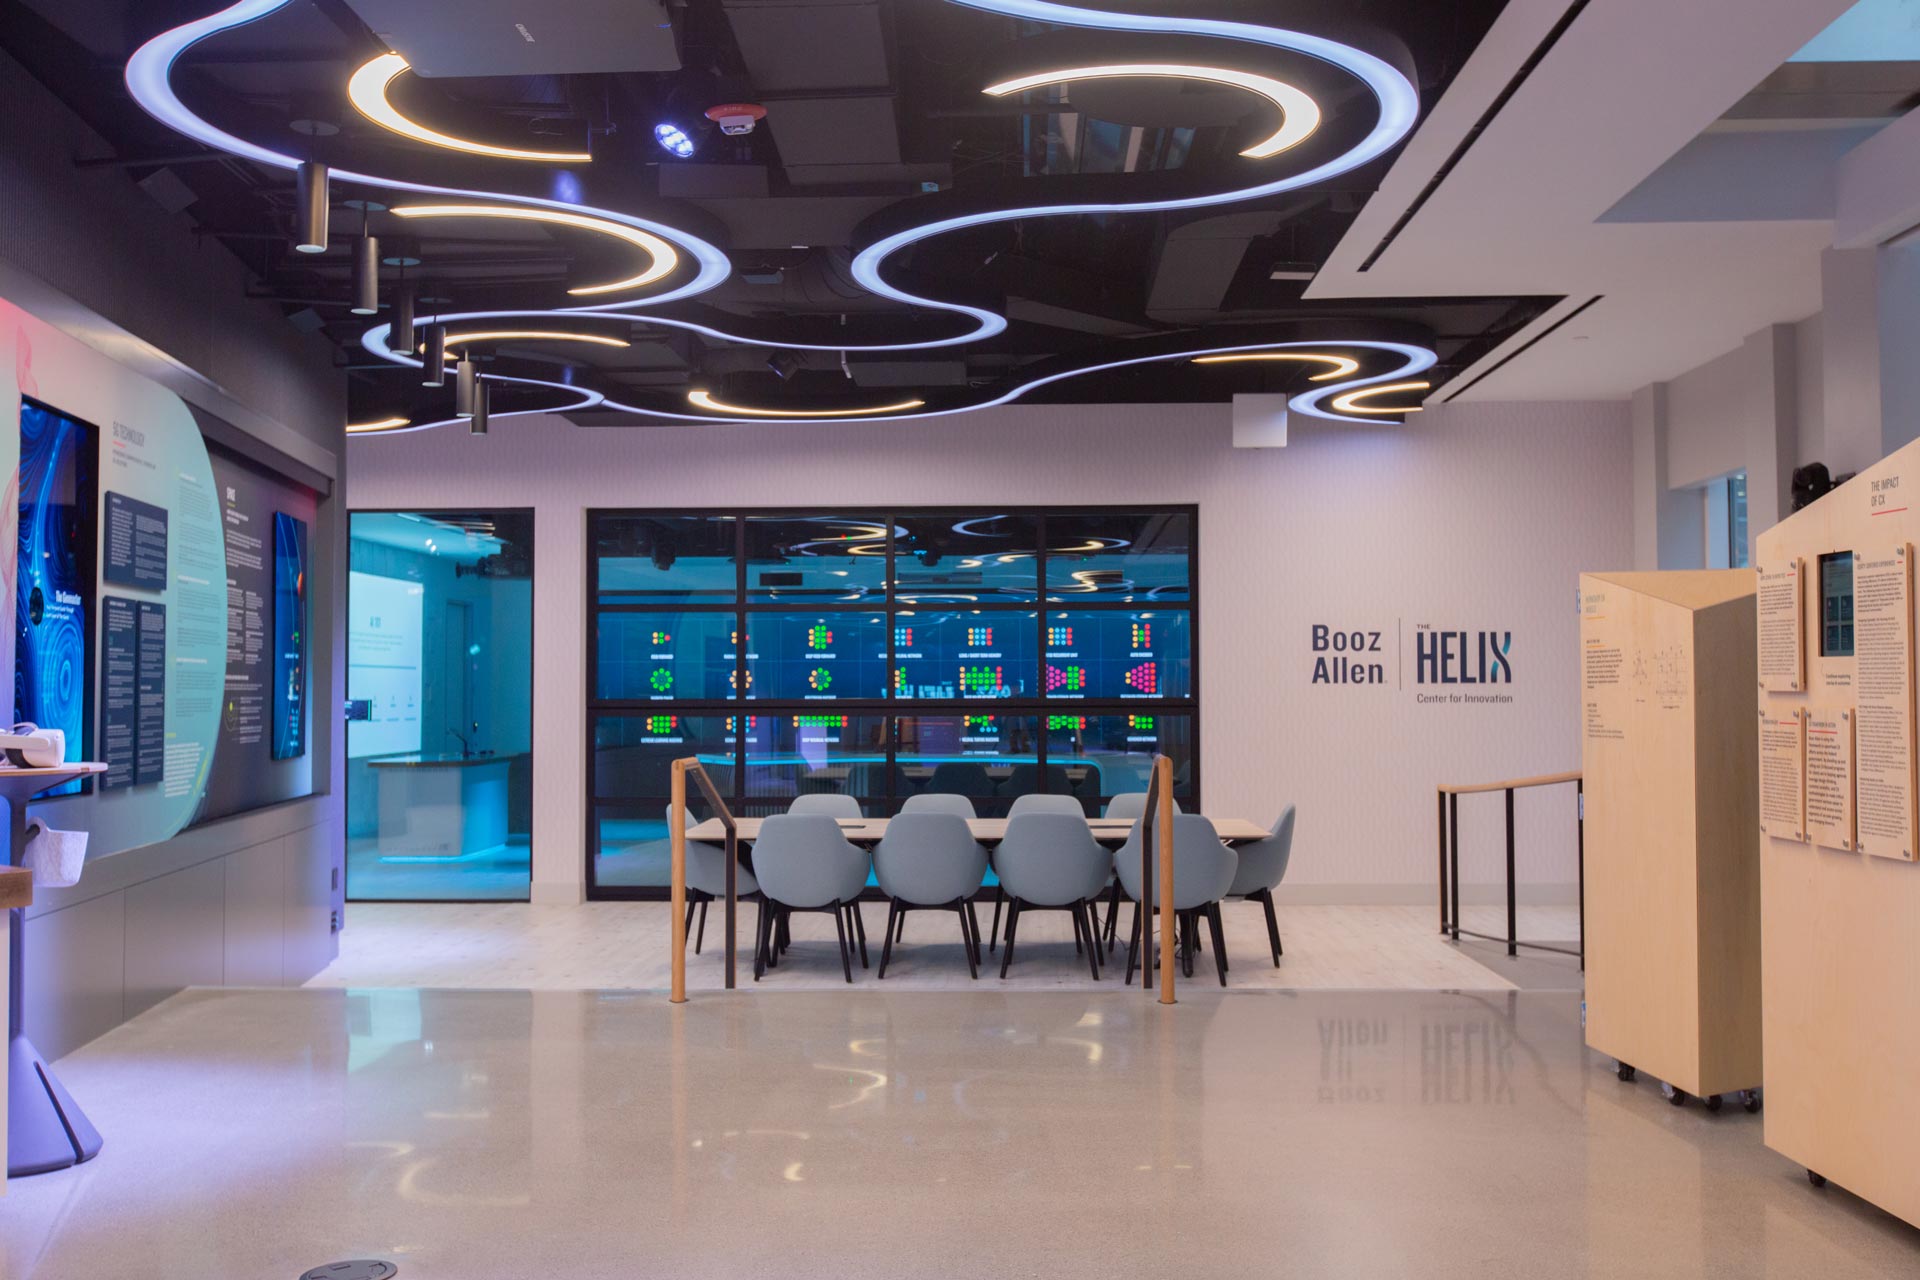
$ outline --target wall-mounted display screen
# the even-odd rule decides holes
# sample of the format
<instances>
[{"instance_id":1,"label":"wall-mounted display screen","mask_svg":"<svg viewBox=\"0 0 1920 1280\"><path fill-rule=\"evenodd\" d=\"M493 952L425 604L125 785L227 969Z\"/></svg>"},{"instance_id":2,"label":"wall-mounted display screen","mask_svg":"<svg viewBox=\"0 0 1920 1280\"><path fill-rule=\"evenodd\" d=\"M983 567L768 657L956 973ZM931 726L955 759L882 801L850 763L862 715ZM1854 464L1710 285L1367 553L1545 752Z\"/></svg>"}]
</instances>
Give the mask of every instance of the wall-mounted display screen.
<instances>
[{"instance_id":1,"label":"wall-mounted display screen","mask_svg":"<svg viewBox=\"0 0 1920 1280\"><path fill-rule=\"evenodd\" d=\"M1113 794L1139 790L1157 750L1173 757L1185 801L1195 801L1196 511L1193 507L1117 508L588 512L588 747L591 757L588 881L590 896L653 896L664 887L664 812L674 758L696 753L736 814L779 813L795 797L824 792L850 797L868 814L895 814L910 797L928 792L967 795L980 816L1002 816L1025 794L1066 794L1092 814Z\"/></svg>"},{"instance_id":2,"label":"wall-mounted display screen","mask_svg":"<svg viewBox=\"0 0 1920 1280\"><path fill-rule=\"evenodd\" d=\"M282 591L304 595L305 533L318 512L315 494L235 452L211 445L208 450L216 487L225 554L227 604L224 685L214 761L195 821L206 821L312 794L311 762L306 757L305 656L283 667L293 636L283 644L280 629L283 616L304 652L305 640L304 600L282 599ZM281 735L298 719L297 738L290 742ZM296 683L303 692L290 705L286 697ZM294 576L282 582L283 553Z\"/></svg>"},{"instance_id":3,"label":"wall-mounted display screen","mask_svg":"<svg viewBox=\"0 0 1920 1280\"><path fill-rule=\"evenodd\" d=\"M747 698L808 703L885 697L886 687L886 645L885 614L842 611L838 613L748 613Z\"/></svg>"},{"instance_id":4,"label":"wall-mounted display screen","mask_svg":"<svg viewBox=\"0 0 1920 1280\"><path fill-rule=\"evenodd\" d=\"M1107 611L1056 611L1047 615L1045 634L1046 687L1049 698L1075 700L1098 699L1140 700L1191 697L1191 665L1190 616L1185 610Z\"/></svg>"},{"instance_id":5,"label":"wall-mounted display screen","mask_svg":"<svg viewBox=\"0 0 1920 1280\"><path fill-rule=\"evenodd\" d=\"M349 724L349 757L385 756L418 751L421 747L422 655L424 587L418 582L353 571L349 578L348 700L367 703L367 717Z\"/></svg>"},{"instance_id":6,"label":"wall-mounted display screen","mask_svg":"<svg viewBox=\"0 0 1920 1280\"><path fill-rule=\"evenodd\" d=\"M1030 611L902 611L895 614L894 635L895 661L894 696L918 700L964 700L1038 697L1037 614Z\"/></svg>"},{"instance_id":7,"label":"wall-mounted display screen","mask_svg":"<svg viewBox=\"0 0 1920 1280\"><path fill-rule=\"evenodd\" d=\"M23 397L19 425L20 439L14 719L63 732L69 759L91 759L95 511L97 440L95 427ZM45 795L77 794L91 784L74 781Z\"/></svg>"},{"instance_id":8,"label":"wall-mounted display screen","mask_svg":"<svg viewBox=\"0 0 1920 1280\"><path fill-rule=\"evenodd\" d=\"M1854 655L1854 552L1844 551L1821 556L1819 562L1819 583L1821 598L1821 655L1829 657L1849 657Z\"/></svg>"},{"instance_id":9,"label":"wall-mounted display screen","mask_svg":"<svg viewBox=\"0 0 1920 1280\"><path fill-rule=\"evenodd\" d=\"M302 756L306 750L308 615L307 576L307 523L283 512L274 513L274 591L272 715L272 757L278 760Z\"/></svg>"}]
</instances>

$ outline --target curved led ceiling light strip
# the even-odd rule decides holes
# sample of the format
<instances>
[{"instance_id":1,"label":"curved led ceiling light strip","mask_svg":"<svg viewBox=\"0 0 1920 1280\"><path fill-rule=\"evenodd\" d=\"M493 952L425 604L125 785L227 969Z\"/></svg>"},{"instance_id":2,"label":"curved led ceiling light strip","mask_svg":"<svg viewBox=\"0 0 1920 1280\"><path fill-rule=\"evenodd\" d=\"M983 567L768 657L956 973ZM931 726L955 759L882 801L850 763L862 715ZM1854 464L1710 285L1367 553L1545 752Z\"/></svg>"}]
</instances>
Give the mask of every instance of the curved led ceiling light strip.
<instances>
[{"instance_id":1,"label":"curved led ceiling light strip","mask_svg":"<svg viewBox=\"0 0 1920 1280\"><path fill-rule=\"evenodd\" d=\"M1170 78L1210 82L1240 87L1266 99L1282 112L1282 126L1269 137L1238 153L1245 158L1267 159L1303 142L1318 129L1322 112L1313 98L1296 87L1270 77L1230 69L1183 64L1137 63L1099 65L1037 73L993 85L981 90L985 95L999 97L1036 88L1079 80L1126 77Z\"/></svg>"},{"instance_id":2,"label":"curved led ceiling light strip","mask_svg":"<svg viewBox=\"0 0 1920 1280\"><path fill-rule=\"evenodd\" d=\"M450 348L491 342L529 340L585 343L616 348L630 348L631 341L609 336L566 331L530 330L499 330L447 334L444 344ZM424 353L425 343L416 345L415 353Z\"/></svg>"},{"instance_id":3,"label":"curved led ceiling light strip","mask_svg":"<svg viewBox=\"0 0 1920 1280\"><path fill-rule=\"evenodd\" d=\"M348 423L344 429L348 435L363 434L372 434L399 429L411 425L411 419L403 416L393 416L388 418L358 423Z\"/></svg>"},{"instance_id":4,"label":"curved led ceiling light strip","mask_svg":"<svg viewBox=\"0 0 1920 1280\"><path fill-rule=\"evenodd\" d=\"M1244 188L1201 196L1154 201L1043 205L967 214L926 223L880 239L857 254L849 268L854 279L871 292L910 305L974 316L982 327L956 341L963 342L993 336L1006 328L1006 321L993 313L921 296L888 285L881 275L881 264L894 253L911 244L950 231L1002 221L1054 215L1164 211L1244 202L1311 186L1370 162L1398 143L1412 129L1417 117L1418 93L1403 73L1382 59L1340 42L1309 34L1239 22L1108 12L1079 8L1046 0L949 0L959 5L1041 23L1116 31L1205 36L1255 44L1310 56L1338 67L1363 82L1378 102L1379 117L1366 137L1339 156L1304 171Z\"/></svg>"},{"instance_id":5,"label":"curved led ceiling light strip","mask_svg":"<svg viewBox=\"0 0 1920 1280\"><path fill-rule=\"evenodd\" d=\"M374 58L356 70L348 82L347 95L353 106L370 121L394 133L427 145L500 159L554 163L591 163L592 155L584 152L549 152L503 147L445 134L414 121L394 107L387 94L392 82L411 68L403 55L388 53Z\"/></svg>"},{"instance_id":6,"label":"curved led ceiling light strip","mask_svg":"<svg viewBox=\"0 0 1920 1280\"><path fill-rule=\"evenodd\" d=\"M395 207L390 211L400 218L473 218L524 221L591 231L623 240L647 253L650 259L648 269L636 275L607 283L569 288L569 295L582 296L634 290L655 282L670 274L678 264L678 254L670 243L649 232L604 218L554 209L505 205L412 205Z\"/></svg>"},{"instance_id":7,"label":"curved led ceiling light strip","mask_svg":"<svg viewBox=\"0 0 1920 1280\"><path fill-rule=\"evenodd\" d=\"M130 95L159 122L204 145L271 168L297 170L302 158L249 142L223 131L186 108L171 84L172 65L192 46L208 38L270 16L299 0L241 0L225 9L159 34L141 46L129 59L124 76ZM698 266L690 280L647 301L650 306L703 293L725 281L733 270L729 258L717 247L679 228L624 213L541 198L409 182L335 167L332 180L442 197L512 201L522 205L590 215L661 237L686 253Z\"/></svg>"},{"instance_id":8,"label":"curved led ceiling light strip","mask_svg":"<svg viewBox=\"0 0 1920 1280\"><path fill-rule=\"evenodd\" d=\"M1400 391L1430 389L1431 383L1424 381L1410 381L1383 385L1374 385L1345 393L1332 400L1332 408L1345 414L1382 413L1408 414L1422 411L1423 406L1392 407L1360 404L1360 400L1374 395Z\"/></svg>"},{"instance_id":9,"label":"curved led ceiling light strip","mask_svg":"<svg viewBox=\"0 0 1920 1280\"><path fill-rule=\"evenodd\" d=\"M1326 345L1322 340L1292 344L1265 343L1162 353L1102 362L1054 373L1015 386L1000 395L975 404L859 419L863 421L906 421L968 413L1009 404L1042 387L1072 378L1133 366L1191 359L1198 356L1268 350L1289 346L1314 347ZM1375 419L1334 412L1320 406L1320 400L1348 388L1359 394L1361 388L1387 389L1380 386L1424 372L1438 361L1433 350L1407 343L1370 339L1341 341L1348 348L1381 351L1401 356L1404 363L1391 371L1368 378L1327 386L1289 400L1290 410L1337 423L1393 426L1401 424L1388 418ZM765 421L757 418L729 418L686 414L634 405L607 398L602 405L607 409L650 417L692 422ZM1399 412L1395 410L1371 410L1375 412Z\"/></svg>"},{"instance_id":10,"label":"curved led ceiling light strip","mask_svg":"<svg viewBox=\"0 0 1920 1280\"><path fill-rule=\"evenodd\" d=\"M493 408L488 415L490 421L523 416L561 414L599 407L605 402L605 396L600 392L560 382L484 373L481 377L487 382L544 388L566 393L576 399L555 405L505 411ZM470 420L464 417L450 416L430 421L358 432L353 434L387 436L413 433L446 426L467 426Z\"/></svg>"},{"instance_id":11,"label":"curved led ceiling light strip","mask_svg":"<svg viewBox=\"0 0 1920 1280\"><path fill-rule=\"evenodd\" d=\"M1195 197L1145 202L1031 206L941 219L893 234L862 249L852 262L852 275L870 292L913 306L965 316L977 322L972 332L930 341L865 346L771 343L655 315L621 317L668 325L730 342L811 350L914 350L961 344L1002 332L1008 322L992 311L910 294L885 283L880 267L894 252L926 238L966 227L1031 217L1109 212L1151 212L1237 203L1307 187L1371 162L1410 132L1417 114L1418 94L1402 72L1375 56L1324 37L1241 22L1106 12L1041 0L948 0L971 8L1046 24L1117 31L1222 38L1305 54L1339 67L1364 83L1378 103L1378 120L1362 140L1341 155L1302 172L1253 186ZM135 50L124 73L130 94L154 118L197 143L273 168L296 169L301 159L230 135L187 109L172 87L170 70L183 53L206 38L270 16L297 0L241 0L225 9L162 33ZM704 293L728 278L732 264L717 247L677 228L635 216L552 200L415 183L335 168L332 177L342 182L462 199L506 200L575 217L595 217L659 237L687 252L698 266L687 283L645 300L651 306ZM1132 358L1051 374L970 409L1008 403L1032 389L1068 377L1141 363L1273 348L1274 343ZM1331 413L1320 406L1325 395L1385 380L1372 378L1319 389L1290 402L1296 411L1337 421L1372 421ZM1397 342L1346 343L1402 352L1409 362L1387 378L1421 372L1435 363L1433 352ZM384 323L363 334L363 346L391 361L417 367L420 362L387 347ZM526 379L495 379L556 387L587 397L563 408L510 412L563 412L600 404L605 397L562 384ZM628 300L544 314L605 314L636 303ZM694 421L715 420L622 405L614 407L644 415ZM522 315L526 312L472 312L458 318L477 319ZM865 420L895 420L966 411L953 409ZM441 423L428 423L399 430L423 430Z\"/></svg>"},{"instance_id":12,"label":"curved led ceiling light strip","mask_svg":"<svg viewBox=\"0 0 1920 1280\"><path fill-rule=\"evenodd\" d=\"M826 419L837 420L885 414L895 414L922 407L927 403L920 399L911 399L887 405L845 410L802 410L757 408L727 404L714 399L707 390L695 390L688 393L687 400L698 407L724 414L733 414L756 418Z\"/></svg>"},{"instance_id":13,"label":"curved led ceiling light strip","mask_svg":"<svg viewBox=\"0 0 1920 1280\"><path fill-rule=\"evenodd\" d=\"M1253 362L1287 361L1292 362L1320 362L1333 366L1328 372L1312 375L1307 380L1316 382L1342 378L1359 371L1359 363L1349 357L1322 353L1304 352L1250 352L1239 354L1195 357L1192 362L1201 365Z\"/></svg>"}]
</instances>

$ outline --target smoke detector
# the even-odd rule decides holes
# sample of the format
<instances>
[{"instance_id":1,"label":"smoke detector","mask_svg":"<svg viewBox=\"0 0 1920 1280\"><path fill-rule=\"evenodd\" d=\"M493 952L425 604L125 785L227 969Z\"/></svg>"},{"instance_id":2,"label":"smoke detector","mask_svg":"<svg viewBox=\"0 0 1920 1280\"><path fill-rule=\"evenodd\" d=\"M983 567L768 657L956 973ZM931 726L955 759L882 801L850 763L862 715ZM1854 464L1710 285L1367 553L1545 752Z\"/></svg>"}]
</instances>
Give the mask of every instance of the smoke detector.
<instances>
[{"instance_id":1,"label":"smoke detector","mask_svg":"<svg viewBox=\"0 0 1920 1280\"><path fill-rule=\"evenodd\" d=\"M761 105L742 103L727 103L708 108L704 114L710 120L717 123L722 133L729 136L739 136L749 134L753 131L758 121L766 116L766 109Z\"/></svg>"}]
</instances>

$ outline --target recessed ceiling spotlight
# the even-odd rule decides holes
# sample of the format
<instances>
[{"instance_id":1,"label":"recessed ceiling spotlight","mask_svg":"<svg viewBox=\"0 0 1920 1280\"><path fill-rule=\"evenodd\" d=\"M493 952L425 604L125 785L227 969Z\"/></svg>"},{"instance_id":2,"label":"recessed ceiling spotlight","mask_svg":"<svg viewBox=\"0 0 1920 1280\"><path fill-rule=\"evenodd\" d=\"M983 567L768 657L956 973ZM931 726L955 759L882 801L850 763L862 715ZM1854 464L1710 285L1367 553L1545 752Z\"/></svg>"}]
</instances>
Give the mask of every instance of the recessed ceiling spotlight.
<instances>
[{"instance_id":1,"label":"recessed ceiling spotlight","mask_svg":"<svg viewBox=\"0 0 1920 1280\"><path fill-rule=\"evenodd\" d=\"M1399 391L1423 391L1431 388L1431 383L1427 381L1410 381L1365 387L1334 398L1331 403L1331 408L1344 413L1397 413L1408 414L1422 411L1423 406L1417 405L1398 407L1361 404L1362 400L1376 395Z\"/></svg>"},{"instance_id":2,"label":"recessed ceiling spotlight","mask_svg":"<svg viewBox=\"0 0 1920 1280\"><path fill-rule=\"evenodd\" d=\"M1327 381L1347 376L1359 371L1359 362L1349 357L1313 352L1246 352L1195 357L1191 363L1207 365L1256 362L1315 362L1331 366L1328 372L1312 375L1309 381Z\"/></svg>"},{"instance_id":3,"label":"recessed ceiling spotlight","mask_svg":"<svg viewBox=\"0 0 1920 1280\"><path fill-rule=\"evenodd\" d=\"M568 294L581 296L636 289L659 280L672 273L678 263L678 254L670 243L648 232L607 219L553 209L492 205L417 205L395 207L392 212L401 218L486 218L520 220L592 231L626 241L649 254L652 261L646 270L634 276L606 283L570 288Z\"/></svg>"},{"instance_id":4,"label":"recessed ceiling spotlight","mask_svg":"<svg viewBox=\"0 0 1920 1280\"><path fill-rule=\"evenodd\" d=\"M692 158L696 149L693 139L682 127L672 122L662 122L654 125L654 136L659 145L677 158L684 159Z\"/></svg>"},{"instance_id":5,"label":"recessed ceiling spotlight","mask_svg":"<svg viewBox=\"0 0 1920 1280\"><path fill-rule=\"evenodd\" d=\"M388 89L393 81L410 69L407 60L399 54L389 53L374 58L360 67L350 78L347 91L350 101L366 118L392 132L427 145L501 159L555 163L590 163L593 157L587 152L552 152L498 146L445 134L413 121L393 106L388 97Z\"/></svg>"},{"instance_id":6,"label":"recessed ceiling spotlight","mask_svg":"<svg viewBox=\"0 0 1920 1280\"><path fill-rule=\"evenodd\" d=\"M925 406L925 400L912 399L885 405L860 408L829 410L798 410L753 408L729 404L715 400L707 390L695 390L688 393L688 401L698 407L718 413L761 417L817 419L837 419L908 411Z\"/></svg>"},{"instance_id":7,"label":"recessed ceiling spotlight","mask_svg":"<svg viewBox=\"0 0 1920 1280\"><path fill-rule=\"evenodd\" d=\"M1281 128L1239 154L1246 158L1266 159L1301 143L1318 128L1321 116L1319 105L1305 92L1280 80L1236 70L1198 65L1158 63L1132 63L1128 64L1106 64L1041 72L1005 81L985 88L981 92L995 97L1074 80L1122 77L1152 77L1197 80L1240 87L1269 100L1282 112Z\"/></svg>"}]
</instances>

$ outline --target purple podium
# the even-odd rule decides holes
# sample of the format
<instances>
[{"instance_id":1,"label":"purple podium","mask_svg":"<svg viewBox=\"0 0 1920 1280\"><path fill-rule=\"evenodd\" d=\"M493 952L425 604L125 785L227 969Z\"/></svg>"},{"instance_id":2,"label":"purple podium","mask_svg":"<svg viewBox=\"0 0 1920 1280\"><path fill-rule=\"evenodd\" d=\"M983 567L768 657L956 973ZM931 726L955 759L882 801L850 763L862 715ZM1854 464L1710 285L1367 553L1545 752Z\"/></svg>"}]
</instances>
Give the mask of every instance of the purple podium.
<instances>
[{"instance_id":1,"label":"purple podium","mask_svg":"<svg viewBox=\"0 0 1920 1280\"><path fill-rule=\"evenodd\" d=\"M13 1179L71 1167L97 1155L103 1143L100 1135L22 1031L23 1016L25 908L10 910L10 967L8 1001L7 1173ZM9 864L19 867L24 853L27 802L35 795L76 778L104 772L103 764L78 763L54 768L0 769L0 799L5 801L9 814Z\"/></svg>"}]
</instances>

